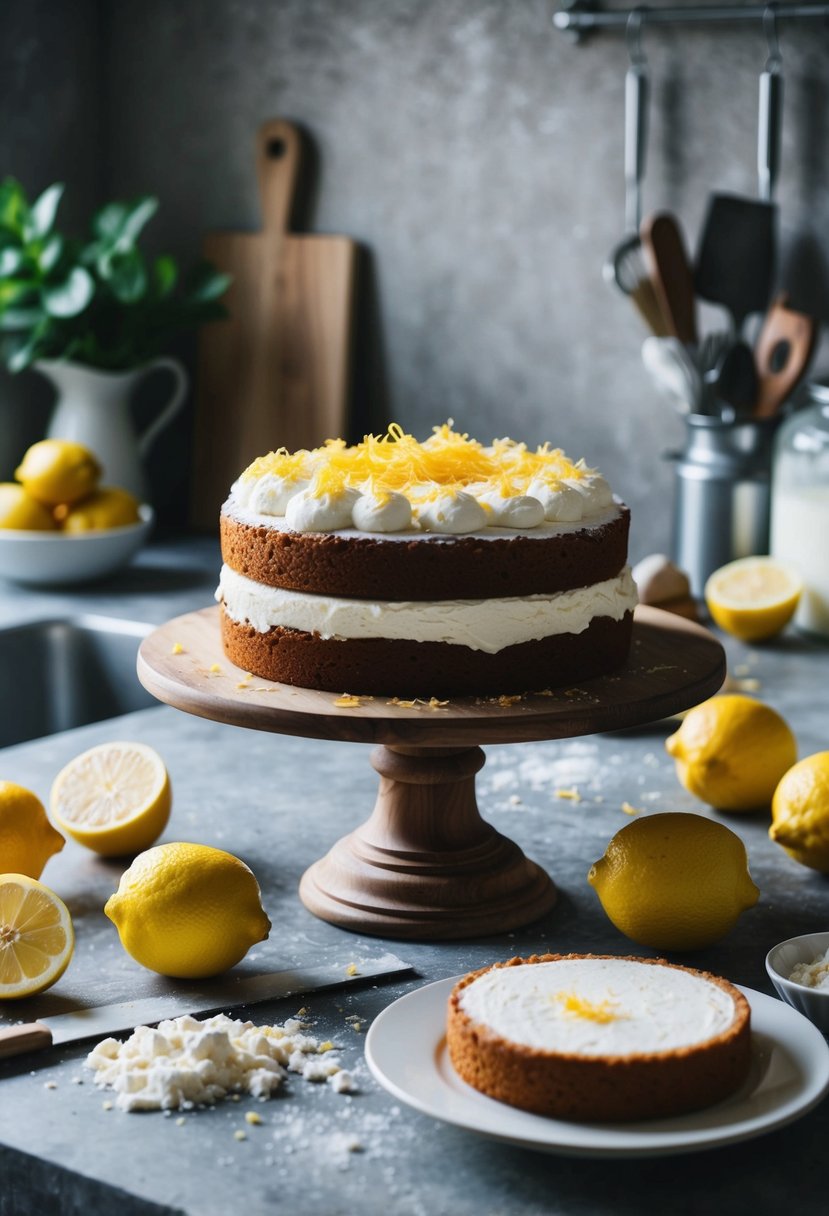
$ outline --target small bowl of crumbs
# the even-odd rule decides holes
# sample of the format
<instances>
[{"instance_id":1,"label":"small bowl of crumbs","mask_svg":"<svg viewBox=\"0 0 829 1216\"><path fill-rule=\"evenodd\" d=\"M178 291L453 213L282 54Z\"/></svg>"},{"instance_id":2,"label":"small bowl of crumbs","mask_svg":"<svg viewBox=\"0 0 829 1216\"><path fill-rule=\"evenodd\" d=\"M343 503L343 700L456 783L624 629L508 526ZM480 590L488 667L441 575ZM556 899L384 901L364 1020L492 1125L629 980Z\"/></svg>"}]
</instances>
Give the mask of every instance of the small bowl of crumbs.
<instances>
[{"instance_id":1,"label":"small bowl of crumbs","mask_svg":"<svg viewBox=\"0 0 829 1216\"><path fill-rule=\"evenodd\" d=\"M813 1022L824 1035L829 1035L829 932L819 932L791 938L778 944L771 949L766 957L766 969L779 996Z\"/></svg>"}]
</instances>

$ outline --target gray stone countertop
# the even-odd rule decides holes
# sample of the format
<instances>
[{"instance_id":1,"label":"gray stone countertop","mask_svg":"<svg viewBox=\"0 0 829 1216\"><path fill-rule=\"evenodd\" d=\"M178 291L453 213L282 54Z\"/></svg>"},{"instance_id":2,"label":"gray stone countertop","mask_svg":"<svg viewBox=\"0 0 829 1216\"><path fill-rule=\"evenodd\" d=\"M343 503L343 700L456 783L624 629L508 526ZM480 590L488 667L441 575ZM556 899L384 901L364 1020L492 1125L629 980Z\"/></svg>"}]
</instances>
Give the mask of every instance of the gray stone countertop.
<instances>
[{"instance_id":1,"label":"gray stone countertop","mask_svg":"<svg viewBox=\"0 0 829 1216\"><path fill-rule=\"evenodd\" d=\"M126 1114L103 1108L105 1098L83 1066L88 1042L0 1063L0 1216L36 1213L186 1213L190 1216L273 1213L479 1216L669 1212L674 1216L721 1211L756 1216L795 1204L799 1213L826 1212L826 1189L821 1166L829 1133L829 1103L761 1138L692 1155L601 1161L547 1154L494 1141L419 1113L378 1086L363 1060L364 1033L383 1008L415 987L515 955L551 950L649 954L620 935L607 919L585 876L614 833L629 822L623 802L645 811L686 810L719 818L744 839L761 898L724 940L701 953L672 957L773 996L763 957L775 942L801 932L829 928L828 879L798 865L767 838L768 815L718 816L681 789L663 745L667 728L562 741L490 747L477 784L482 815L548 870L559 887L559 903L544 919L515 932L476 941L421 944L358 937L314 918L299 901L296 887L305 868L371 812L377 784L365 746L249 732L159 707L5 749L0 756L0 775L34 789L45 802L58 768L89 745L116 738L146 741L162 753L172 779L175 807L162 840L195 840L227 849L245 859L259 879L273 931L242 963L242 970L282 969L314 961L391 950L413 966L412 974L260 1005L245 1011L258 1022L283 1021L305 1005L313 1034L336 1041L359 1089L349 1096L291 1075L283 1094L263 1105L248 1098L189 1113L183 1125L160 1113ZM102 909L123 868L68 842L42 876L69 904L76 927L76 955L64 978L44 997L0 1011L0 1024L71 1006L137 997L158 983L126 955ZM219 563L215 544L188 541L151 546L117 582L68 594L2 589L2 622L90 611L155 623L210 602ZM829 649L791 635L761 650L728 643L730 667L787 717L797 736L801 756L829 747ZM243 1115L252 1108L263 1117L261 1126L247 1126ZM557 790L577 788L581 801L559 798Z\"/></svg>"}]
</instances>

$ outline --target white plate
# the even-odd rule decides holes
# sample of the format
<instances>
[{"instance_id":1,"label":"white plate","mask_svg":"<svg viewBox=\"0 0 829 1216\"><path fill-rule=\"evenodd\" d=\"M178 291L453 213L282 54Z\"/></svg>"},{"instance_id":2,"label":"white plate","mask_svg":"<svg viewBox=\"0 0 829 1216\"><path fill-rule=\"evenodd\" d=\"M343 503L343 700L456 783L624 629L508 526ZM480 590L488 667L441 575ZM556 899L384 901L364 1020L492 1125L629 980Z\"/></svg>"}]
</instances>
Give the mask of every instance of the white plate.
<instances>
[{"instance_id":1,"label":"white plate","mask_svg":"<svg viewBox=\"0 0 829 1216\"><path fill-rule=\"evenodd\" d=\"M113 573L128 563L147 538L153 526L154 514L152 507L143 503L139 508L140 522L120 527L76 534L0 529L0 576L23 584L37 586L62 586L93 580Z\"/></svg>"},{"instance_id":2,"label":"white plate","mask_svg":"<svg viewBox=\"0 0 829 1216\"><path fill-rule=\"evenodd\" d=\"M829 1088L829 1046L814 1026L798 1012L773 997L741 987L751 1006L753 1051L749 1077L737 1093L713 1107L676 1118L626 1124L568 1122L530 1114L480 1094L457 1076L449 1061L444 1033L448 997L459 976L421 987L396 1001L376 1018L367 1035L365 1047L368 1065L378 1082L400 1100L437 1119L515 1145L546 1152L591 1157L647 1157L692 1152L756 1137L797 1119L817 1104Z\"/></svg>"}]
</instances>

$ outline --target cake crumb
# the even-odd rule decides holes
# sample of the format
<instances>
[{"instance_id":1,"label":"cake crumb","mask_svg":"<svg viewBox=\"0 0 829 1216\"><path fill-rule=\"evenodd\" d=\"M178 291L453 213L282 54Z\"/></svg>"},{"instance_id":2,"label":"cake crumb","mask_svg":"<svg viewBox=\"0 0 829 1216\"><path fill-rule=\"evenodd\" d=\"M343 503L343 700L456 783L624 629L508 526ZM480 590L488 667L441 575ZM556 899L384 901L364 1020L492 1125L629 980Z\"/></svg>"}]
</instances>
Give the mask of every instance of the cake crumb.
<instances>
[{"instance_id":1,"label":"cake crumb","mask_svg":"<svg viewBox=\"0 0 829 1216\"><path fill-rule=\"evenodd\" d=\"M176 1126L180 1127L186 1125L186 1118L183 1116L179 1116L175 1121Z\"/></svg>"},{"instance_id":2,"label":"cake crumb","mask_svg":"<svg viewBox=\"0 0 829 1216\"><path fill-rule=\"evenodd\" d=\"M238 1129L234 1131L233 1136L234 1140L241 1142L247 1140L247 1134L244 1130Z\"/></svg>"},{"instance_id":3,"label":"cake crumb","mask_svg":"<svg viewBox=\"0 0 829 1216\"><path fill-rule=\"evenodd\" d=\"M245 1115L245 1121L250 1125L257 1126L263 1123L262 1117L256 1111L248 1111Z\"/></svg>"},{"instance_id":4,"label":"cake crumb","mask_svg":"<svg viewBox=\"0 0 829 1216\"><path fill-rule=\"evenodd\" d=\"M112 1101L106 1099L102 1104L102 1109L105 1111L111 1111L114 1105Z\"/></svg>"},{"instance_id":5,"label":"cake crumb","mask_svg":"<svg viewBox=\"0 0 829 1216\"><path fill-rule=\"evenodd\" d=\"M48 1081L44 1083L44 1088L48 1090L57 1090L57 1084L53 1081Z\"/></svg>"}]
</instances>

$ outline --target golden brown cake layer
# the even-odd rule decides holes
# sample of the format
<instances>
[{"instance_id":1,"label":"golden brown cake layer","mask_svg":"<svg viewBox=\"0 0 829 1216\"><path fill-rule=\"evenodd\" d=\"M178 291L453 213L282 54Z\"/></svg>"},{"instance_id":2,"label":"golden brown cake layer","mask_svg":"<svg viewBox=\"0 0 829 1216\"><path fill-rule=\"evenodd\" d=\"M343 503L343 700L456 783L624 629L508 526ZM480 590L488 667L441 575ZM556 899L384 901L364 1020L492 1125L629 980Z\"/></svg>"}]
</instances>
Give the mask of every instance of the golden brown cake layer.
<instances>
[{"instance_id":1,"label":"golden brown cake layer","mask_svg":"<svg viewBox=\"0 0 829 1216\"><path fill-rule=\"evenodd\" d=\"M668 1051L611 1056L592 1056L540 1050L515 1043L472 1021L461 1005L462 990L490 969L578 958L607 958L619 956L549 954L511 960L472 972L458 983L450 996L447 1025L447 1042L451 1061L460 1078L487 1096L537 1114L577 1121L630 1121L673 1116L712 1105L733 1093L745 1080L750 1064L750 1008L744 996L730 982L708 973L677 967L725 990L736 1006L734 1021L725 1032L696 1045ZM627 961L662 967L674 966L660 959L631 958Z\"/></svg>"},{"instance_id":2,"label":"golden brown cake layer","mask_svg":"<svg viewBox=\"0 0 829 1216\"><path fill-rule=\"evenodd\" d=\"M234 665L267 679L298 686L343 693L398 696L402 699L522 693L560 687L617 669L625 663L629 648L633 617L629 612L619 621L597 616L581 634L563 634L508 647L494 654L439 642L416 642L381 639L324 639L310 633L276 627L262 634L249 625L235 622L222 609L222 635L225 652Z\"/></svg>"},{"instance_id":3,"label":"golden brown cake layer","mask_svg":"<svg viewBox=\"0 0 829 1216\"><path fill-rule=\"evenodd\" d=\"M617 517L597 526L587 522L577 530L550 537L516 536L495 540L471 536L385 540L372 536L346 536L336 533L298 533L243 522L224 512L219 520L223 561L238 573L268 586L334 597L404 601L468 600L548 594L592 585L617 576L626 562L630 512L622 506Z\"/></svg>"}]
</instances>

